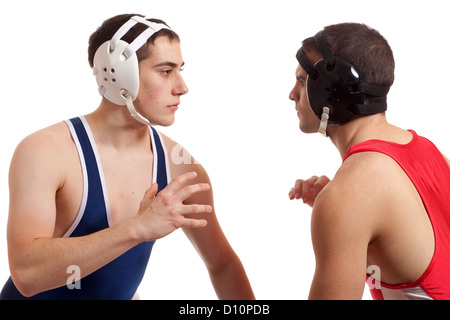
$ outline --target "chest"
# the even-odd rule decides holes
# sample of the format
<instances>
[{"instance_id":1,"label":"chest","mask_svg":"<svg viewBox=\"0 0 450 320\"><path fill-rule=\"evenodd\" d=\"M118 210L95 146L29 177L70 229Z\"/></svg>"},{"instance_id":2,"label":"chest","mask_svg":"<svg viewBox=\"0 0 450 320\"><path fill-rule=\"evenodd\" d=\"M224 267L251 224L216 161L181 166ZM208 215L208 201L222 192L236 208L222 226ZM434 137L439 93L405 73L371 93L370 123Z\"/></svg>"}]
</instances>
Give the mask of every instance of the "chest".
<instances>
[{"instance_id":1,"label":"chest","mask_svg":"<svg viewBox=\"0 0 450 320\"><path fill-rule=\"evenodd\" d=\"M152 185L154 177L153 170L153 163L154 157L150 143L142 148L130 149L128 153L100 145L93 144L95 151L91 159L85 154L80 158L80 150L74 145L71 152L67 152L67 169L65 173L65 183L56 195L56 207L57 211L54 236L63 236L74 224L78 219L92 208L92 203L104 203L105 209L98 214L104 215L110 225L114 225L131 217L136 214L145 191Z\"/></svg>"},{"instance_id":2,"label":"chest","mask_svg":"<svg viewBox=\"0 0 450 320\"><path fill-rule=\"evenodd\" d=\"M153 184L153 155L151 151L144 152L133 154L120 154L116 152L102 152L100 147L99 150L102 166L101 170L103 174L104 184L104 196L107 197L111 216L111 220L113 224L120 222L136 214L139 208L140 203L145 192Z\"/></svg>"}]
</instances>

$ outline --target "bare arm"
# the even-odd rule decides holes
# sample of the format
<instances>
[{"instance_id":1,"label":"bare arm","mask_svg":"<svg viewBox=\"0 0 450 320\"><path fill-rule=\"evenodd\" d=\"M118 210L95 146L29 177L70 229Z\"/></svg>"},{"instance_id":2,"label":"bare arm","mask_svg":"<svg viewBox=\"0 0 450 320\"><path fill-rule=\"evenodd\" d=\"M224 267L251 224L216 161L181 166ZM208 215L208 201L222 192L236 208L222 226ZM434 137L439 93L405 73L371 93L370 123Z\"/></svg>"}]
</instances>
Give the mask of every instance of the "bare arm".
<instances>
[{"instance_id":1,"label":"bare arm","mask_svg":"<svg viewBox=\"0 0 450 320\"><path fill-rule=\"evenodd\" d=\"M197 203L211 206L213 209L211 213L201 213L193 215L192 218L203 220L207 220L207 227L199 229L183 228L184 232L204 262L208 270L212 284L219 299L253 299L255 298L250 284L243 266L239 258L229 243L220 226L214 209L213 190L209 190L206 192L194 194L184 201L185 204L192 204ZM181 148L184 161L174 161L171 165L171 171L173 176L177 176L186 172L193 171L197 172L198 176L194 183L205 183L210 185L210 180L204 168L193 159L188 152L169 138L165 137L165 142L171 155L173 150L178 158Z\"/></svg>"},{"instance_id":2,"label":"bare arm","mask_svg":"<svg viewBox=\"0 0 450 320\"><path fill-rule=\"evenodd\" d=\"M134 217L105 230L87 236L75 238L53 238L55 228L56 212L55 195L64 184L64 168L57 148L52 147L45 139L32 137L23 141L18 147L11 163L10 174L10 208L8 224L8 247L11 275L17 287L22 294L28 296L66 284L68 276L67 267L71 265L79 265L83 277L95 271L139 243L162 237L182 226L195 227L205 227L205 221L189 219L183 216L192 212L211 212L210 206L184 206L182 201L194 193L209 189L208 185L185 186L195 178L195 174L186 174L175 180L154 199L158 185L153 185L146 193L140 207L139 211Z\"/></svg>"},{"instance_id":3,"label":"bare arm","mask_svg":"<svg viewBox=\"0 0 450 320\"><path fill-rule=\"evenodd\" d=\"M366 223L357 208L344 203L349 197L345 197L340 191L325 189L316 200L312 213L311 230L313 246L316 259L316 268L308 299L361 299L364 289L367 260L367 249L370 238Z\"/></svg>"},{"instance_id":4,"label":"bare arm","mask_svg":"<svg viewBox=\"0 0 450 320\"><path fill-rule=\"evenodd\" d=\"M289 193L289 199L302 199L305 204L313 207L311 226L312 239L316 260L316 268L308 299L360 299L364 288L367 245L364 234L354 232L353 228L357 227L358 223L350 217L355 213L356 208L349 208L350 190L343 194L339 192L339 187L332 184L327 189L323 189L330 183L330 179L325 176L313 176L307 180L297 179L294 186Z\"/></svg>"},{"instance_id":5,"label":"bare arm","mask_svg":"<svg viewBox=\"0 0 450 320\"><path fill-rule=\"evenodd\" d=\"M220 226L214 210L207 215L203 214L194 215L196 219L207 219L208 223L207 227L200 229L191 229L183 228L184 232L190 240L205 263L209 273L214 288L219 299L253 299L255 298L250 284L243 266L239 258L229 243ZM213 202L213 194L211 189L208 192L196 194L187 199L186 203L199 203L211 205L214 209ZM197 166L198 178L197 183L205 183L210 184L209 178L205 170L199 165Z\"/></svg>"},{"instance_id":6,"label":"bare arm","mask_svg":"<svg viewBox=\"0 0 450 320\"><path fill-rule=\"evenodd\" d=\"M316 262L315 272L309 295L309 299L362 299L367 271L368 246L379 237L383 229L383 223L386 219L385 212L389 212L389 206L387 197L391 192L385 188L387 179L379 179L387 175L384 155L362 154L351 157L345 161L335 176L318 195L314 203L311 221L311 233Z\"/></svg>"},{"instance_id":7,"label":"bare arm","mask_svg":"<svg viewBox=\"0 0 450 320\"><path fill-rule=\"evenodd\" d=\"M358 218L359 207L351 205L357 203L359 199L353 199L350 195L358 194L356 190L351 190L348 185L343 186L336 182L330 183L330 179L325 176L314 176L306 180L298 179L289 193L289 199L302 199L305 204L313 207L311 226L312 241L316 260L316 269L310 290L309 299L360 299L363 293L366 273L368 237L368 225Z\"/></svg>"}]
</instances>

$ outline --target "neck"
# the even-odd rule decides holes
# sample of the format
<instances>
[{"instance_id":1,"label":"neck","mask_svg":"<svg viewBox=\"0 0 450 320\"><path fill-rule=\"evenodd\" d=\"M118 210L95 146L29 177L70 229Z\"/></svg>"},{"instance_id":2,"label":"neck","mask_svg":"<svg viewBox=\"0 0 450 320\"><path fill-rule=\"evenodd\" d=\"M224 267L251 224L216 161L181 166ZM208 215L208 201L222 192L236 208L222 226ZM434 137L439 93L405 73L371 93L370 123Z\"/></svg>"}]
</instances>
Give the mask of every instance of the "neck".
<instances>
[{"instance_id":1,"label":"neck","mask_svg":"<svg viewBox=\"0 0 450 320\"><path fill-rule=\"evenodd\" d=\"M351 146L367 140L374 139L393 141L401 143L405 141L399 134L404 133L407 132L389 124L386 120L385 114L377 114L369 116L357 118L344 125L338 126L328 126L327 132L331 140L338 150L342 158L343 158Z\"/></svg>"},{"instance_id":2,"label":"neck","mask_svg":"<svg viewBox=\"0 0 450 320\"><path fill-rule=\"evenodd\" d=\"M87 115L86 116L97 142L114 148L118 150L133 148L144 143L148 146L149 134L147 126L132 118L126 106L118 106L111 103L105 99L103 99L99 107L93 112Z\"/></svg>"}]
</instances>

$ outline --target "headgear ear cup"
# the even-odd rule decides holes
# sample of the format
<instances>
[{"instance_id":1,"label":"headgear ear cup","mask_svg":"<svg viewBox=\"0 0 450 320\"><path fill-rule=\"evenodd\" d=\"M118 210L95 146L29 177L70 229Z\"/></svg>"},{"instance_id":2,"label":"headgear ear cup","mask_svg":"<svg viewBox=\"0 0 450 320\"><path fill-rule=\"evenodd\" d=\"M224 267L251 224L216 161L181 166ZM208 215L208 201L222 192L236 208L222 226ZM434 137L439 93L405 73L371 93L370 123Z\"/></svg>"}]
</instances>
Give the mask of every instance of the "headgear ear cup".
<instances>
[{"instance_id":1,"label":"headgear ear cup","mask_svg":"<svg viewBox=\"0 0 450 320\"><path fill-rule=\"evenodd\" d=\"M121 106L126 105L132 116L137 120L147 125L151 124L148 120L136 112L132 102L137 98L139 90L139 63L136 53L147 41L151 36L162 29L171 29L163 24L151 22L139 16L133 16L123 25L118 30L114 35L111 40L105 42L98 48L94 56L94 64L93 71L96 78L100 94L113 103ZM148 27L130 44L120 39L137 23L145 24Z\"/></svg>"},{"instance_id":2,"label":"headgear ear cup","mask_svg":"<svg viewBox=\"0 0 450 320\"><path fill-rule=\"evenodd\" d=\"M335 58L334 67L328 67L324 59L319 60L313 67L319 72L319 76L316 81L312 77L308 77L307 82L308 101L315 114L320 118L324 107L328 107L330 111L329 123L334 125L346 123L356 115L347 109L347 105L359 104L363 104L366 96L362 93L354 91L354 85L360 82L359 76L354 67L345 61L339 58Z\"/></svg>"},{"instance_id":3,"label":"headgear ear cup","mask_svg":"<svg viewBox=\"0 0 450 320\"><path fill-rule=\"evenodd\" d=\"M131 95L134 100L137 96L139 88L139 71L137 55L135 54L126 59L123 53L128 45L125 41L120 40L117 45L114 51L111 51L111 42L109 41L102 44L95 53L94 60L94 74L96 77L99 88L99 93L114 104L121 105L125 105L127 95Z\"/></svg>"},{"instance_id":4,"label":"headgear ear cup","mask_svg":"<svg viewBox=\"0 0 450 320\"><path fill-rule=\"evenodd\" d=\"M387 106L385 98L390 88L361 82L358 71L347 61L338 57L334 57L323 36L321 31L314 36L314 40L318 49L324 57L312 65L301 47L298 51L296 57L299 63L308 75L306 83L308 99L311 108L318 118L321 119L320 132L324 133L328 123L334 125L342 125L353 119L357 115L368 115L386 111ZM384 98L384 101L376 103L365 104L366 94L376 97Z\"/></svg>"}]
</instances>

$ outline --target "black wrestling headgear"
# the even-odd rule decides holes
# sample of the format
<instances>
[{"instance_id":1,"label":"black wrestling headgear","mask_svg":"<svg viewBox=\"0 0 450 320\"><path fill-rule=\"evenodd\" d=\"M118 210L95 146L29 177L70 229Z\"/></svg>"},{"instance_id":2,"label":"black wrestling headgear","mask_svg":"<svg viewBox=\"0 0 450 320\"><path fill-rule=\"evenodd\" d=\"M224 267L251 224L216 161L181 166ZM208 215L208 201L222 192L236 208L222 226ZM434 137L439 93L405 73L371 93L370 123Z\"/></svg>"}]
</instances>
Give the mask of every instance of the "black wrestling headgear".
<instances>
[{"instance_id":1,"label":"black wrestling headgear","mask_svg":"<svg viewBox=\"0 0 450 320\"><path fill-rule=\"evenodd\" d=\"M297 60L308 75L306 83L308 99L310 106L318 118L322 120L321 128L320 132L324 134L327 123L334 125L338 125L345 124L357 115L369 115L383 112L387 110L386 96L390 88L362 82L360 80L358 71L349 63L343 59L333 55L323 36L322 32L318 32L314 37L315 43L324 57L312 66L305 53L302 48L299 49L296 56ZM381 102L368 104L364 104L366 96L385 98Z\"/></svg>"}]
</instances>

